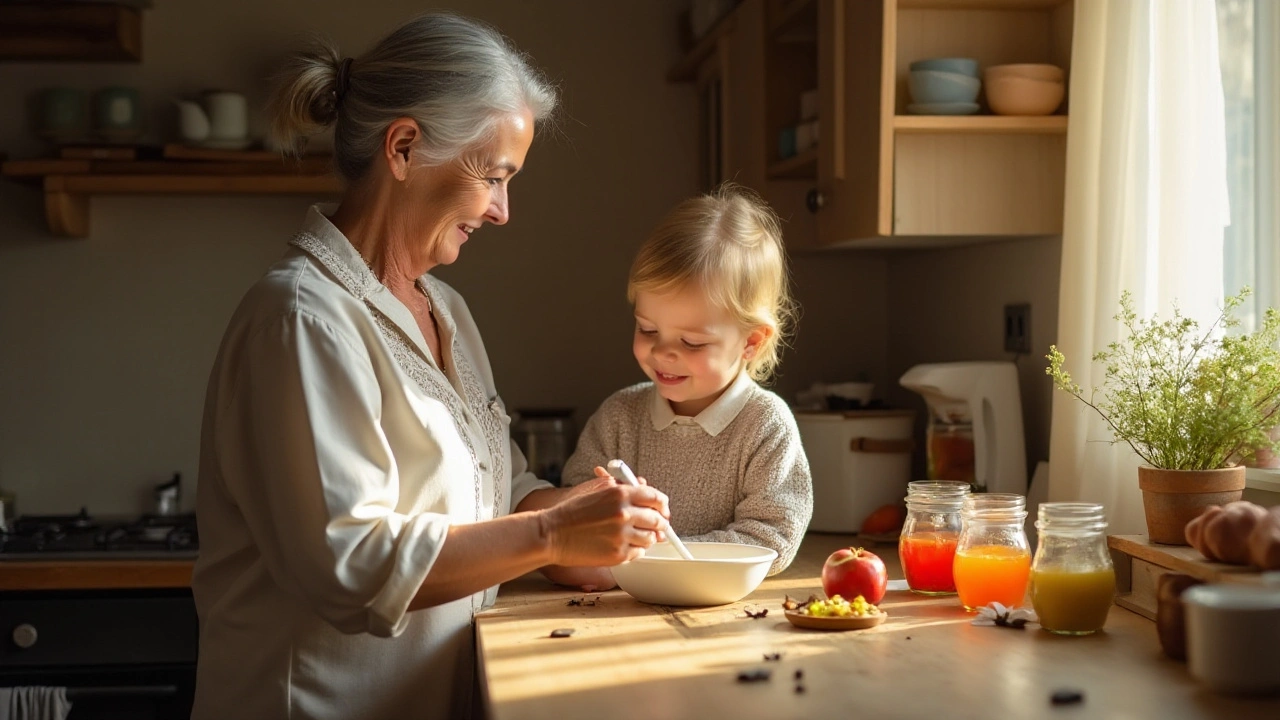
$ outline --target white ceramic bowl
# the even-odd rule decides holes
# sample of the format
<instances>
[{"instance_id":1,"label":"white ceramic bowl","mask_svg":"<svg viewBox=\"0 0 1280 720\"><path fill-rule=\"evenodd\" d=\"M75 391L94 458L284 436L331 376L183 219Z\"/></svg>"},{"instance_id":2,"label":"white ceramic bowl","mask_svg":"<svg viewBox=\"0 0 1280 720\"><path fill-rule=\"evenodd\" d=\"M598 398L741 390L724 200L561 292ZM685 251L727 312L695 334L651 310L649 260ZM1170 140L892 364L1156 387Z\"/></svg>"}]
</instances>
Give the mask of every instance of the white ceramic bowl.
<instances>
[{"instance_id":1,"label":"white ceramic bowl","mask_svg":"<svg viewBox=\"0 0 1280 720\"><path fill-rule=\"evenodd\" d=\"M1190 673L1212 690L1225 693L1264 694L1280 692L1280 664L1275 655L1280 645L1280 585L1256 586L1224 583L1199 585L1187 589L1181 596L1185 613L1187 637L1187 654Z\"/></svg>"},{"instance_id":2,"label":"white ceramic bowl","mask_svg":"<svg viewBox=\"0 0 1280 720\"><path fill-rule=\"evenodd\" d=\"M614 577L620 587L639 601L654 604L680 606L707 606L733 603L748 595L760 585L777 555L775 550L758 546L710 542L685 542L694 560L680 559L671 544L663 542L649 549L643 557L611 568Z\"/></svg>"}]
</instances>

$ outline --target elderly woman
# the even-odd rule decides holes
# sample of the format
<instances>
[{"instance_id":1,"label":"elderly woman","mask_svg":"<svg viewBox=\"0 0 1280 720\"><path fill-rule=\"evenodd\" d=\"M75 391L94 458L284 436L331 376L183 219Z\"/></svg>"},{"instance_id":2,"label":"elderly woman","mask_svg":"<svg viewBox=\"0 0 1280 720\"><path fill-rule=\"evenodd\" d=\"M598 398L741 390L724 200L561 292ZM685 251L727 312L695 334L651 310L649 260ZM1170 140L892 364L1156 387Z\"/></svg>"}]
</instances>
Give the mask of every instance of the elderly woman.
<instances>
[{"instance_id":1,"label":"elderly woman","mask_svg":"<svg viewBox=\"0 0 1280 720\"><path fill-rule=\"evenodd\" d=\"M277 93L275 131L288 144L315 128L334 125L335 165L347 188L337 208L312 208L287 252L245 296L227 329L210 378L204 421L197 509L202 547L192 583L202 628L194 718L465 718L475 711L472 615L492 600L498 583L544 566L610 565L638 556L667 525L666 497L649 487L623 487L602 476L585 489L561 490L535 478L510 440L507 417L476 325L459 293L427 274L434 266L453 263L476 229L509 220L508 190L532 142L535 124L553 110L555 92L498 33L471 20L429 13L392 32L366 55L345 59L323 46L294 58Z\"/></svg>"}]
</instances>

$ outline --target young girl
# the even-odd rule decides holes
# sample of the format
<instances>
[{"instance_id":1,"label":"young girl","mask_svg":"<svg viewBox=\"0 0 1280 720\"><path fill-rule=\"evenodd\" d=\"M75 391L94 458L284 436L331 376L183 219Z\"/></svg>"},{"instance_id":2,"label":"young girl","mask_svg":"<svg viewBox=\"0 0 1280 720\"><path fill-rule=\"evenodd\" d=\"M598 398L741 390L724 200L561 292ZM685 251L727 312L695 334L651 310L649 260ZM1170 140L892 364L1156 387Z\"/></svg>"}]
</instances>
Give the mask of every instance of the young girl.
<instances>
[{"instance_id":1,"label":"young girl","mask_svg":"<svg viewBox=\"0 0 1280 720\"><path fill-rule=\"evenodd\" d=\"M671 526L682 540L744 543L773 548L778 554L769 574L780 572L792 562L812 513L812 479L793 416L785 401L756 383L768 379L777 364L781 338L793 312L778 218L766 204L749 192L729 184L714 193L686 201L672 211L640 249L629 276L628 295L635 311L634 356L649 381L617 391L589 419L562 476L565 484L577 484L596 477L595 469L618 457L669 498ZM615 585L607 568L547 568L546 575L558 583L603 589Z\"/></svg>"}]
</instances>

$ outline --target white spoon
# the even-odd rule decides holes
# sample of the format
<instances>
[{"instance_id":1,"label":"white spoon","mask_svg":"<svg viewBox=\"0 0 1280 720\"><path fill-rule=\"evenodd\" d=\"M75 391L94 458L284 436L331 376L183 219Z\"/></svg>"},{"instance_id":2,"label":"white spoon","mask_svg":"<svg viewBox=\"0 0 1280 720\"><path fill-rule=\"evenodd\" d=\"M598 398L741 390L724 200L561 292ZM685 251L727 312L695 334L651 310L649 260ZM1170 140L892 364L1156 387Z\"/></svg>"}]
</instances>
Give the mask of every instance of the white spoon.
<instances>
[{"instance_id":1,"label":"white spoon","mask_svg":"<svg viewBox=\"0 0 1280 720\"><path fill-rule=\"evenodd\" d=\"M607 469L614 478L623 483L634 486L640 486L639 481L626 463L619 459L613 459L607 465ZM690 560L695 559L669 525L665 533L667 539L683 559Z\"/></svg>"}]
</instances>

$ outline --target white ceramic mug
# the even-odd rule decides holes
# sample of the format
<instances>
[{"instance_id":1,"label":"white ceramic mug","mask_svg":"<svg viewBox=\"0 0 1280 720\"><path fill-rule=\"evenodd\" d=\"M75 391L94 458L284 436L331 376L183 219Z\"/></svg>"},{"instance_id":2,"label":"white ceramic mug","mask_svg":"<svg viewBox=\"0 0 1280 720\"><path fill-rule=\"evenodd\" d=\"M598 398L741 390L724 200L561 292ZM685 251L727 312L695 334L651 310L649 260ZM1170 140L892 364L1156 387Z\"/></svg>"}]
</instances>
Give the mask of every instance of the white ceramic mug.
<instances>
[{"instance_id":1,"label":"white ceramic mug","mask_svg":"<svg viewBox=\"0 0 1280 720\"><path fill-rule=\"evenodd\" d=\"M1236 583L1198 585L1187 589L1181 596L1185 611L1188 667L1192 675L1211 689L1222 693L1264 694L1280 692L1280 663L1276 659L1276 649L1280 647L1280 585L1254 586Z\"/></svg>"},{"instance_id":2,"label":"white ceramic mug","mask_svg":"<svg viewBox=\"0 0 1280 720\"><path fill-rule=\"evenodd\" d=\"M209 131L208 138L214 140L238 140L246 138L248 133L247 123L248 118L246 97L238 93L223 91L211 91L204 94L203 99L209 122Z\"/></svg>"}]
</instances>

